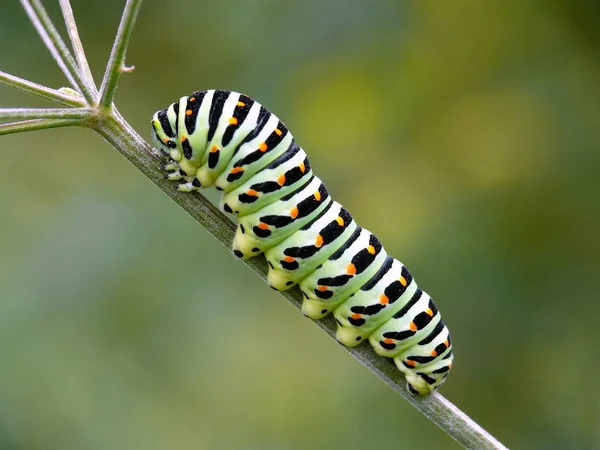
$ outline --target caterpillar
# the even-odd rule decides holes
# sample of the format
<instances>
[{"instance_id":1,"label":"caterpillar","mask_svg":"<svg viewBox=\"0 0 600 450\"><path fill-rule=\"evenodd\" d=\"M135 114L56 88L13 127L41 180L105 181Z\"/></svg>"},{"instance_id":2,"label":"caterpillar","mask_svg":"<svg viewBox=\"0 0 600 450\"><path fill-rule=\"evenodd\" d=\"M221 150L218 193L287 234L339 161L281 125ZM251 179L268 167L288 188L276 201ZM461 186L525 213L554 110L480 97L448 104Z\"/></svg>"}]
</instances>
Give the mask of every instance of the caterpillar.
<instances>
[{"instance_id":1,"label":"caterpillar","mask_svg":"<svg viewBox=\"0 0 600 450\"><path fill-rule=\"evenodd\" d=\"M387 254L379 240L367 230L357 225L348 211L332 199L326 187L313 172L304 150L299 147L283 122L263 106L246 95L224 90L195 91L152 116L155 146L169 155L166 178L179 182L178 189L187 192L214 186L223 193L221 209L237 217L238 224L232 247L237 258L250 258L263 252L269 265L268 284L279 291L298 285L303 295L302 312L311 319L320 319L332 312L338 325L336 337L345 346L356 346L367 339L379 355L392 358L399 370L405 374L408 390L414 394L429 394L445 380L451 368L453 357L450 335L433 300L419 288L408 269L400 262Z\"/></svg>"}]
</instances>

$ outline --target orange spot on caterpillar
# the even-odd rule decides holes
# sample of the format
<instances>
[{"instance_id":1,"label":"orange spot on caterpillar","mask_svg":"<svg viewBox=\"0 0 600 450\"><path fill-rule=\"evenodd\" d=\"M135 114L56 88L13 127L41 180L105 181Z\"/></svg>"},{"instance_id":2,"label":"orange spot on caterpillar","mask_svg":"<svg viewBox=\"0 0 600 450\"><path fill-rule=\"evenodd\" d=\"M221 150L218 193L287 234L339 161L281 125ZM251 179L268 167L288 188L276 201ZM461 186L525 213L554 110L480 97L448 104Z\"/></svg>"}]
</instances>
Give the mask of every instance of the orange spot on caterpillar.
<instances>
[{"instance_id":1,"label":"orange spot on caterpillar","mask_svg":"<svg viewBox=\"0 0 600 450\"><path fill-rule=\"evenodd\" d=\"M279 129L277 128L276 130L275 128L275 133L279 136L280 136L284 133Z\"/></svg>"},{"instance_id":2,"label":"orange spot on caterpillar","mask_svg":"<svg viewBox=\"0 0 600 450\"><path fill-rule=\"evenodd\" d=\"M324 242L323 237L320 235L319 235L316 237L315 246L318 247L318 248L322 246Z\"/></svg>"},{"instance_id":3,"label":"orange spot on caterpillar","mask_svg":"<svg viewBox=\"0 0 600 450\"><path fill-rule=\"evenodd\" d=\"M406 279L404 278L406 277L401 276L399 280L399 281L402 285L402 286L406 287L407 285L408 284Z\"/></svg>"},{"instance_id":4,"label":"orange spot on caterpillar","mask_svg":"<svg viewBox=\"0 0 600 450\"><path fill-rule=\"evenodd\" d=\"M299 211L297 207L295 207L290 210L290 215L293 219L297 218Z\"/></svg>"},{"instance_id":5,"label":"orange spot on caterpillar","mask_svg":"<svg viewBox=\"0 0 600 450\"><path fill-rule=\"evenodd\" d=\"M210 151L211 153L215 153L215 152L219 151L219 147L217 146L213 146Z\"/></svg>"},{"instance_id":6,"label":"orange spot on caterpillar","mask_svg":"<svg viewBox=\"0 0 600 450\"><path fill-rule=\"evenodd\" d=\"M237 125L238 123L238 119L234 117L231 117L228 122L229 122L230 125Z\"/></svg>"},{"instance_id":7,"label":"orange spot on caterpillar","mask_svg":"<svg viewBox=\"0 0 600 450\"><path fill-rule=\"evenodd\" d=\"M263 152L263 153L267 151L268 147L266 143L265 142L261 142L263 143L259 144L259 151Z\"/></svg>"},{"instance_id":8,"label":"orange spot on caterpillar","mask_svg":"<svg viewBox=\"0 0 600 450\"><path fill-rule=\"evenodd\" d=\"M431 318L433 315L433 311L429 308L428 307L425 311L427 315L429 315Z\"/></svg>"},{"instance_id":9,"label":"orange spot on caterpillar","mask_svg":"<svg viewBox=\"0 0 600 450\"><path fill-rule=\"evenodd\" d=\"M243 102L239 101L236 104L236 106L241 107L243 107L247 105Z\"/></svg>"},{"instance_id":10,"label":"orange spot on caterpillar","mask_svg":"<svg viewBox=\"0 0 600 450\"><path fill-rule=\"evenodd\" d=\"M246 195L254 197L258 197L259 195L257 191L252 189L249 189L246 193Z\"/></svg>"},{"instance_id":11,"label":"orange spot on caterpillar","mask_svg":"<svg viewBox=\"0 0 600 450\"><path fill-rule=\"evenodd\" d=\"M269 225L265 223L261 222L258 225L259 228L263 230L267 230L269 227Z\"/></svg>"},{"instance_id":12,"label":"orange spot on caterpillar","mask_svg":"<svg viewBox=\"0 0 600 450\"><path fill-rule=\"evenodd\" d=\"M448 368L451 369L453 365L451 362L449 363L448 364Z\"/></svg>"},{"instance_id":13,"label":"orange spot on caterpillar","mask_svg":"<svg viewBox=\"0 0 600 450\"><path fill-rule=\"evenodd\" d=\"M352 275L356 274L356 268L354 264L350 263L347 267L347 274Z\"/></svg>"},{"instance_id":14,"label":"orange spot on caterpillar","mask_svg":"<svg viewBox=\"0 0 600 450\"><path fill-rule=\"evenodd\" d=\"M405 363L410 366L413 367L417 364L415 363L417 362L409 360L405 360Z\"/></svg>"},{"instance_id":15,"label":"orange spot on caterpillar","mask_svg":"<svg viewBox=\"0 0 600 450\"><path fill-rule=\"evenodd\" d=\"M317 288L319 291L324 292L328 290L327 286L320 285L320 286L317 287Z\"/></svg>"},{"instance_id":16,"label":"orange spot on caterpillar","mask_svg":"<svg viewBox=\"0 0 600 450\"><path fill-rule=\"evenodd\" d=\"M367 248L368 253L372 255L375 254L375 249L372 245L368 245Z\"/></svg>"},{"instance_id":17,"label":"orange spot on caterpillar","mask_svg":"<svg viewBox=\"0 0 600 450\"><path fill-rule=\"evenodd\" d=\"M192 115L193 112L191 111L193 110L187 109L185 112L186 115L188 116Z\"/></svg>"},{"instance_id":18,"label":"orange spot on caterpillar","mask_svg":"<svg viewBox=\"0 0 600 450\"><path fill-rule=\"evenodd\" d=\"M231 172L229 173L234 174L244 171L244 168L242 167L234 167L231 171Z\"/></svg>"},{"instance_id":19,"label":"orange spot on caterpillar","mask_svg":"<svg viewBox=\"0 0 600 450\"><path fill-rule=\"evenodd\" d=\"M386 344L391 344L394 342L392 341L394 340L387 338L382 341Z\"/></svg>"},{"instance_id":20,"label":"orange spot on caterpillar","mask_svg":"<svg viewBox=\"0 0 600 450\"><path fill-rule=\"evenodd\" d=\"M351 315L351 318L355 319L359 319L363 316L362 315L358 313L355 313Z\"/></svg>"},{"instance_id":21,"label":"orange spot on caterpillar","mask_svg":"<svg viewBox=\"0 0 600 450\"><path fill-rule=\"evenodd\" d=\"M305 165L306 164L302 163L297 167L299 167L301 172L304 173L306 169Z\"/></svg>"},{"instance_id":22,"label":"orange spot on caterpillar","mask_svg":"<svg viewBox=\"0 0 600 450\"><path fill-rule=\"evenodd\" d=\"M166 144L169 142L169 139L165 137L165 138L162 139L162 141L165 145Z\"/></svg>"},{"instance_id":23,"label":"orange spot on caterpillar","mask_svg":"<svg viewBox=\"0 0 600 450\"><path fill-rule=\"evenodd\" d=\"M385 294L381 294L379 301L381 305L382 304L385 305L389 303L389 299Z\"/></svg>"},{"instance_id":24,"label":"orange spot on caterpillar","mask_svg":"<svg viewBox=\"0 0 600 450\"><path fill-rule=\"evenodd\" d=\"M317 201L320 201L321 199L321 195L319 191L318 191L314 193L314 196Z\"/></svg>"},{"instance_id":25,"label":"orange spot on caterpillar","mask_svg":"<svg viewBox=\"0 0 600 450\"><path fill-rule=\"evenodd\" d=\"M409 329L414 332L418 330L418 328L414 322L411 322L409 325Z\"/></svg>"},{"instance_id":26,"label":"orange spot on caterpillar","mask_svg":"<svg viewBox=\"0 0 600 450\"><path fill-rule=\"evenodd\" d=\"M437 350L433 350L431 353L432 358L433 357L436 357L438 355L436 351Z\"/></svg>"},{"instance_id":27,"label":"orange spot on caterpillar","mask_svg":"<svg viewBox=\"0 0 600 450\"><path fill-rule=\"evenodd\" d=\"M286 262L290 263L294 261L294 258L290 256L286 256L282 259Z\"/></svg>"},{"instance_id":28,"label":"orange spot on caterpillar","mask_svg":"<svg viewBox=\"0 0 600 450\"><path fill-rule=\"evenodd\" d=\"M281 186L285 185L286 177L284 173L283 175L279 176L277 180L277 183Z\"/></svg>"},{"instance_id":29,"label":"orange spot on caterpillar","mask_svg":"<svg viewBox=\"0 0 600 450\"><path fill-rule=\"evenodd\" d=\"M181 142L185 142L187 139L188 138L184 135L182 136L181 136L180 140Z\"/></svg>"},{"instance_id":30,"label":"orange spot on caterpillar","mask_svg":"<svg viewBox=\"0 0 600 450\"><path fill-rule=\"evenodd\" d=\"M344 222L343 218L338 216L336 220L339 226L344 226Z\"/></svg>"},{"instance_id":31,"label":"orange spot on caterpillar","mask_svg":"<svg viewBox=\"0 0 600 450\"><path fill-rule=\"evenodd\" d=\"M193 97L189 98L190 103L191 102L193 102L197 99L194 97Z\"/></svg>"},{"instance_id":32,"label":"orange spot on caterpillar","mask_svg":"<svg viewBox=\"0 0 600 450\"><path fill-rule=\"evenodd\" d=\"M444 344L446 347L446 348L449 347L449 343L447 339L446 341L445 339Z\"/></svg>"}]
</instances>

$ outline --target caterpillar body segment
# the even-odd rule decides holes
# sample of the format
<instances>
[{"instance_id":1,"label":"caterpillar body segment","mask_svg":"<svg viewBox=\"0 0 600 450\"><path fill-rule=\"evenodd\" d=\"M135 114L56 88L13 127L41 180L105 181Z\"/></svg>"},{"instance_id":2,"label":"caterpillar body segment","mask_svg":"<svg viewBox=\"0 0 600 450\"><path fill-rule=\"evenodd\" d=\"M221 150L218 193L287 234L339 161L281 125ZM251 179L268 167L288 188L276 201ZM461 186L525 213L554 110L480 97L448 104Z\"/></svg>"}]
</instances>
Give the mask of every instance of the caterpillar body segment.
<instances>
[{"instance_id":1,"label":"caterpillar body segment","mask_svg":"<svg viewBox=\"0 0 600 450\"><path fill-rule=\"evenodd\" d=\"M285 152L294 146L292 137L275 116L271 115L262 131L252 138L252 132L244 138L244 140L233 149L233 154L230 160L225 164L225 168L215 181L217 188L227 192L245 182ZM282 134L278 134L274 131L268 130L273 127ZM211 171L211 177L216 176L216 171ZM217 152L220 158L225 158ZM214 144L213 149L218 148Z\"/></svg>"},{"instance_id":2,"label":"caterpillar body segment","mask_svg":"<svg viewBox=\"0 0 600 450\"><path fill-rule=\"evenodd\" d=\"M358 226L348 211L332 199L324 184L315 176L305 153L282 122L259 103L242 94L219 90L197 91L153 115L152 123L156 145L170 157L167 178L178 182L181 191L192 191L213 185L223 193L221 208L237 217L238 225L232 246L237 257L246 258L264 253L269 265L268 282L271 287L282 291L297 284L304 297L302 308L304 314L316 320L332 312L338 324L336 337L343 344L354 347L367 339L379 355L392 358L399 370L405 374L409 390L416 394L428 394L440 385L448 375L453 359L450 335L433 300L419 288L407 268L387 253L377 238L367 230Z\"/></svg>"},{"instance_id":3,"label":"caterpillar body segment","mask_svg":"<svg viewBox=\"0 0 600 450\"><path fill-rule=\"evenodd\" d=\"M375 351L380 355L393 358L404 351L417 345L425 337L434 336L445 327L438 311L430 296L418 287L412 296L406 300L401 309L370 334L369 340Z\"/></svg>"},{"instance_id":4,"label":"caterpillar body segment","mask_svg":"<svg viewBox=\"0 0 600 450\"><path fill-rule=\"evenodd\" d=\"M338 242L345 242L357 227L356 223L345 208L333 200L319 215L285 240L265 252L265 256L269 265L268 284L278 290L285 290L296 284L312 272L336 251L338 247Z\"/></svg>"},{"instance_id":5,"label":"caterpillar body segment","mask_svg":"<svg viewBox=\"0 0 600 450\"><path fill-rule=\"evenodd\" d=\"M319 267L300 282L299 286L304 298L302 309L303 313L312 319L319 319L330 313L341 303L356 292L363 285L375 275L387 257L385 251L375 236L365 229L357 228L347 241Z\"/></svg>"},{"instance_id":6,"label":"caterpillar body segment","mask_svg":"<svg viewBox=\"0 0 600 450\"><path fill-rule=\"evenodd\" d=\"M223 209L237 215L246 215L254 212L273 202L293 192L306 183L313 174L307 157L304 151L294 143L289 149L244 183L237 187L224 193L221 204Z\"/></svg>"},{"instance_id":7,"label":"caterpillar body segment","mask_svg":"<svg viewBox=\"0 0 600 450\"><path fill-rule=\"evenodd\" d=\"M346 301L334 310L334 317L341 325L337 331L337 339L345 345L354 346L373 333L373 331L399 311L402 307L413 295L417 287L406 267L396 259L388 256L378 272Z\"/></svg>"},{"instance_id":8,"label":"caterpillar body segment","mask_svg":"<svg viewBox=\"0 0 600 450\"><path fill-rule=\"evenodd\" d=\"M239 225L233 243L234 253L240 257L249 257L267 250L293 234L314 218L332 202L330 197L323 183L314 175L302 186L297 190L275 202L254 213L244 216L238 216Z\"/></svg>"}]
</instances>

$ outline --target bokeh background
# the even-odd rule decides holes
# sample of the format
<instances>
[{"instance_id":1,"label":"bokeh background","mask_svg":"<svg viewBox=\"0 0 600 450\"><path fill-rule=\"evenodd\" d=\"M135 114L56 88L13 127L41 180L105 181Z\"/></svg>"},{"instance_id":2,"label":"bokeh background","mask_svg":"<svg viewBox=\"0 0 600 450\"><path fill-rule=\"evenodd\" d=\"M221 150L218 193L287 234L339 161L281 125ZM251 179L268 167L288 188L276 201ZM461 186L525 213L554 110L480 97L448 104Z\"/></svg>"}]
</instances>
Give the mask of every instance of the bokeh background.
<instances>
[{"instance_id":1,"label":"bokeh background","mask_svg":"<svg viewBox=\"0 0 600 450\"><path fill-rule=\"evenodd\" d=\"M598 271L600 267L600 7L592 0L433 1L362 0L245 1L145 0L127 57L137 70L123 77L115 100L126 118L148 138L150 114L195 89L220 88L242 91L258 99L286 122L334 196L385 243L387 250L408 265L419 283L436 299L453 334L457 364L441 392L511 448L600 449L600 371ZM455 443L342 350L284 300L265 285L98 136L87 130L63 129L0 137L0 449L397 449L459 448ZM57 88L66 84L16 0L0 0L0 69ZM101 77L124 1L72 1L82 37L97 79ZM49 105L0 86L0 107ZM44 2L59 23L60 15L55 1Z\"/></svg>"}]
</instances>

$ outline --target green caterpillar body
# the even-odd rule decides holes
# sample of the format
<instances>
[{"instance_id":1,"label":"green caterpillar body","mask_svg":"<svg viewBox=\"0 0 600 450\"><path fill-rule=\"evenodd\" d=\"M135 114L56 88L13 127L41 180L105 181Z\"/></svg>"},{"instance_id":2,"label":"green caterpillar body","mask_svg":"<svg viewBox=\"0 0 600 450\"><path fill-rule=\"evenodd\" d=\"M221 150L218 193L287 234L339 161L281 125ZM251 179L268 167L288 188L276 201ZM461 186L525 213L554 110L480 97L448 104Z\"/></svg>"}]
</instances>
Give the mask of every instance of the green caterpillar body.
<instances>
[{"instance_id":1,"label":"green caterpillar body","mask_svg":"<svg viewBox=\"0 0 600 450\"><path fill-rule=\"evenodd\" d=\"M191 191L212 186L223 192L222 210L237 216L238 226L233 245L235 256L246 258L264 253L269 265L268 282L275 290L286 290L297 284L304 296L302 308L304 314L316 320L332 312L338 324L337 339L346 346L355 346L367 339L378 354L392 358L397 366L406 376L409 390L416 394L428 394L440 385L448 375L453 359L450 335L432 299L417 286L411 274L402 263L388 255L379 241L372 233L358 226L346 209L332 199L322 181L313 174L308 158L282 122L259 103L242 94L220 90L196 91L153 115L152 121L156 146L170 156L168 179L181 181L180 190Z\"/></svg>"}]
</instances>

